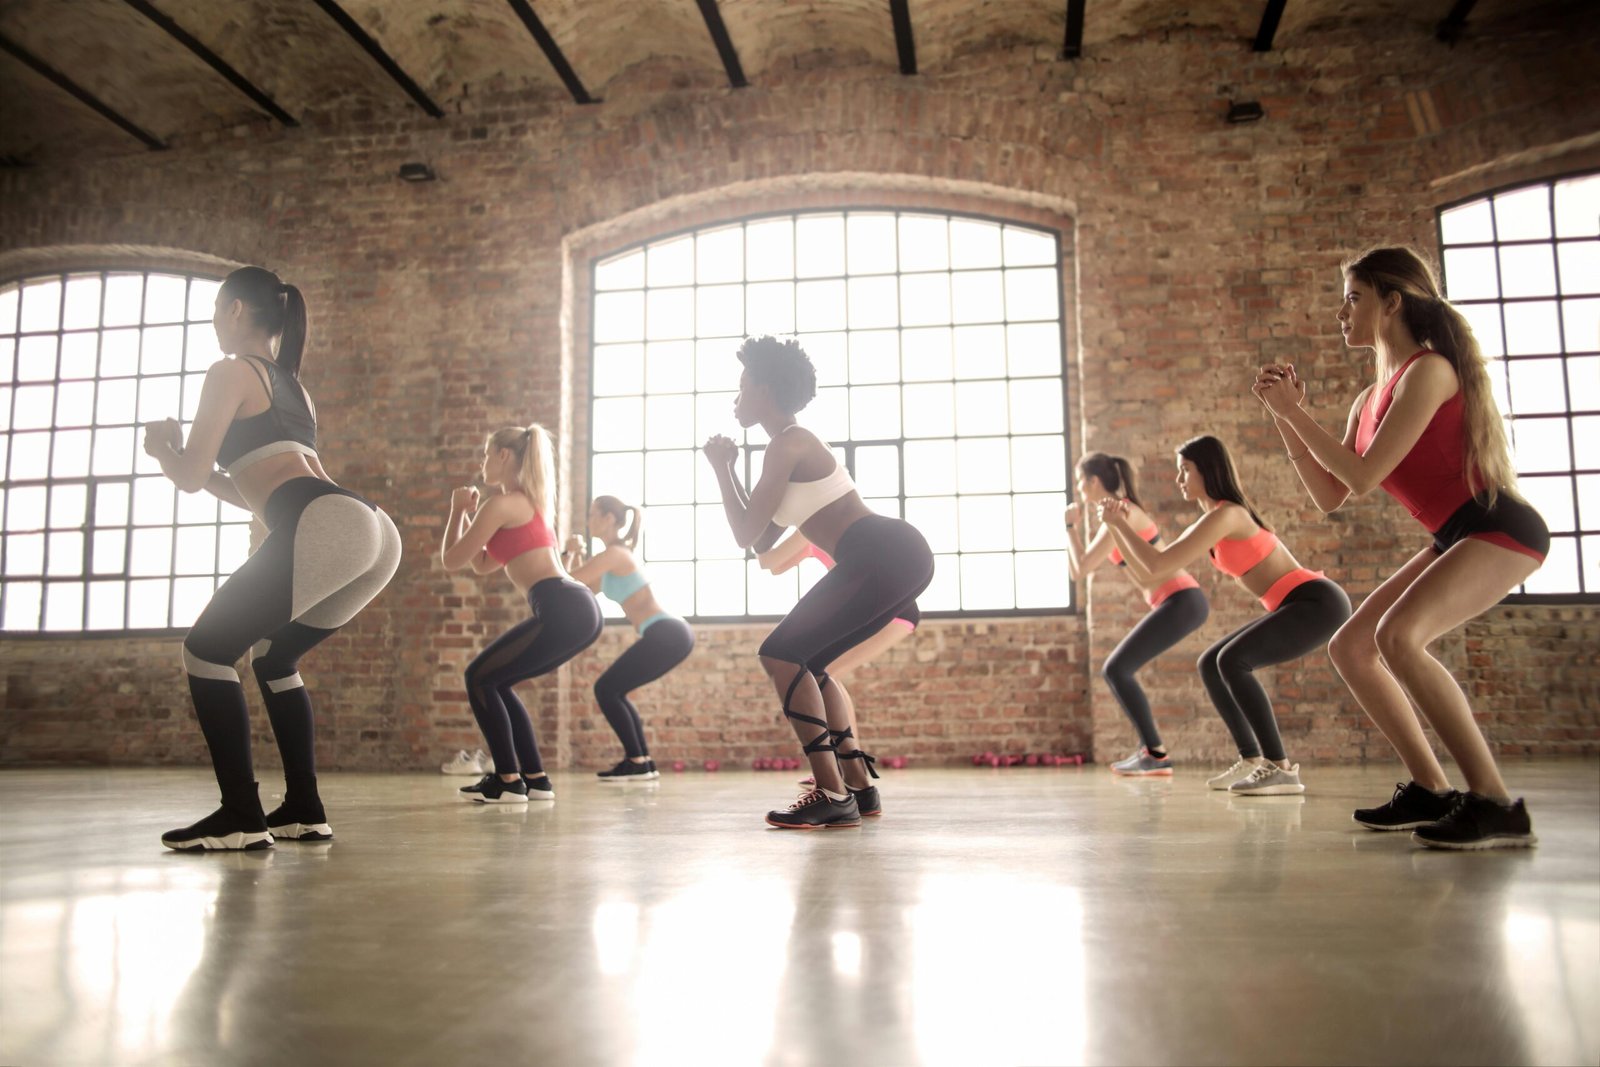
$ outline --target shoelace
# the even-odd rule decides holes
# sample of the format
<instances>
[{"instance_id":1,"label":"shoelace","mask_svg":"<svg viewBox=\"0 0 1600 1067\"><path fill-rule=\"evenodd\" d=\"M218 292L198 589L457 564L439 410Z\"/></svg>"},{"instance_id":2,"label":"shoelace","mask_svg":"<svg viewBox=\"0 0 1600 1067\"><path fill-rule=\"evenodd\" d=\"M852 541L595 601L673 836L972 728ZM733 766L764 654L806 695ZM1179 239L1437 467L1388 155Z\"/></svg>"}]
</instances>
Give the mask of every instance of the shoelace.
<instances>
[{"instance_id":1,"label":"shoelace","mask_svg":"<svg viewBox=\"0 0 1600 1067\"><path fill-rule=\"evenodd\" d=\"M1248 777L1247 781L1258 781L1267 778L1274 772L1282 770L1274 764L1270 763L1265 763L1257 766Z\"/></svg>"},{"instance_id":2,"label":"shoelace","mask_svg":"<svg viewBox=\"0 0 1600 1067\"><path fill-rule=\"evenodd\" d=\"M797 811L805 807L821 802L826 798L820 788L801 793L788 810Z\"/></svg>"}]
</instances>

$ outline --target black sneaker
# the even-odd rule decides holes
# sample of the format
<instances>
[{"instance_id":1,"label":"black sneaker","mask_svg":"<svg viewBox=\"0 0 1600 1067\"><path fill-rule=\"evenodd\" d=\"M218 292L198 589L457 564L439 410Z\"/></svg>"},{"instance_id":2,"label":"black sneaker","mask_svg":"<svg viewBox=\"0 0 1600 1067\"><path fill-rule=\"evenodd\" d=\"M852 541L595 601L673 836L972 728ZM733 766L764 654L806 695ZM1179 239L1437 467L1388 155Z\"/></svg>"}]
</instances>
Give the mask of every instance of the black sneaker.
<instances>
[{"instance_id":1,"label":"black sneaker","mask_svg":"<svg viewBox=\"0 0 1600 1067\"><path fill-rule=\"evenodd\" d=\"M1432 848L1459 850L1530 847L1537 842L1522 798L1507 805L1474 793L1459 793L1451 810L1438 821L1418 828L1412 838L1419 843Z\"/></svg>"},{"instance_id":2,"label":"black sneaker","mask_svg":"<svg viewBox=\"0 0 1600 1067\"><path fill-rule=\"evenodd\" d=\"M881 799L877 787L870 785L859 790L847 786L848 791L856 800L859 812L862 817L880 816L882 814Z\"/></svg>"},{"instance_id":3,"label":"black sneaker","mask_svg":"<svg viewBox=\"0 0 1600 1067\"><path fill-rule=\"evenodd\" d=\"M331 840L333 836L320 799L310 803L284 803L265 817L268 828L275 840L322 841Z\"/></svg>"},{"instance_id":4,"label":"black sneaker","mask_svg":"<svg viewBox=\"0 0 1600 1067\"><path fill-rule=\"evenodd\" d=\"M788 809L768 812L766 823L777 828L811 830L825 828L860 827L861 813L854 795L848 795L844 801L835 801L820 789L815 789L801 795Z\"/></svg>"},{"instance_id":5,"label":"black sneaker","mask_svg":"<svg viewBox=\"0 0 1600 1067\"><path fill-rule=\"evenodd\" d=\"M647 781L659 779L659 774L652 761L647 760L643 763L637 763L625 758L610 769L598 772L596 776L602 781L608 782L627 781Z\"/></svg>"},{"instance_id":6,"label":"black sneaker","mask_svg":"<svg viewBox=\"0 0 1600 1067\"><path fill-rule=\"evenodd\" d=\"M272 847L273 838L259 809L249 814L242 814L224 805L211 814L189 826L169 831L162 835L162 844L176 850L258 850Z\"/></svg>"},{"instance_id":7,"label":"black sneaker","mask_svg":"<svg viewBox=\"0 0 1600 1067\"><path fill-rule=\"evenodd\" d=\"M521 779L511 782L503 782L496 773L485 774L478 782L470 786L462 787L459 791L463 799L480 803L516 803L525 804L528 800L528 787Z\"/></svg>"},{"instance_id":8,"label":"black sneaker","mask_svg":"<svg viewBox=\"0 0 1600 1067\"><path fill-rule=\"evenodd\" d=\"M537 777L523 776L523 783L527 789L527 793L529 801L551 801L555 799L552 780L547 775L541 775Z\"/></svg>"},{"instance_id":9,"label":"black sneaker","mask_svg":"<svg viewBox=\"0 0 1600 1067\"><path fill-rule=\"evenodd\" d=\"M1440 820L1450 812L1460 794L1453 789L1439 795L1413 781L1397 785L1393 797L1386 803L1376 808L1358 809L1353 813L1354 822L1375 831L1393 831L1414 829Z\"/></svg>"}]
</instances>

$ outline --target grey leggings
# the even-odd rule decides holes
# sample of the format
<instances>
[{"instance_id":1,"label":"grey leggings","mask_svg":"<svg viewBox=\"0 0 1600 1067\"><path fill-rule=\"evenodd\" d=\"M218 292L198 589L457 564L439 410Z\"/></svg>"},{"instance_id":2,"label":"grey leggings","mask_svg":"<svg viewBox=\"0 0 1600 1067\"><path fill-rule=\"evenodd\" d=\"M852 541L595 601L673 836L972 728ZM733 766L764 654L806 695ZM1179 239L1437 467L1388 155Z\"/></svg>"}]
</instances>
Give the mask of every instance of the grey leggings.
<instances>
[{"instance_id":1,"label":"grey leggings","mask_svg":"<svg viewBox=\"0 0 1600 1067\"><path fill-rule=\"evenodd\" d=\"M1150 611L1125 637L1107 658L1102 669L1103 677L1139 735L1141 744L1150 749L1161 749L1162 743L1147 698L1136 677L1137 671L1203 625L1209 614L1209 601L1200 589L1191 587L1174 592Z\"/></svg>"},{"instance_id":2,"label":"grey leggings","mask_svg":"<svg viewBox=\"0 0 1600 1067\"><path fill-rule=\"evenodd\" d=\"M1241 756L1252 758L1262 756L1278 762L1286 758L1269 697L1253 673L1254 669L1297 659L1323 646L1352 613L1349 598L1337 584L1324 578L1307 582L1293 589L1273 611L1230 634L1206 650L1198 661L1199 672L1216 710L1234 738Z\"/></svg>"}]
</instances>

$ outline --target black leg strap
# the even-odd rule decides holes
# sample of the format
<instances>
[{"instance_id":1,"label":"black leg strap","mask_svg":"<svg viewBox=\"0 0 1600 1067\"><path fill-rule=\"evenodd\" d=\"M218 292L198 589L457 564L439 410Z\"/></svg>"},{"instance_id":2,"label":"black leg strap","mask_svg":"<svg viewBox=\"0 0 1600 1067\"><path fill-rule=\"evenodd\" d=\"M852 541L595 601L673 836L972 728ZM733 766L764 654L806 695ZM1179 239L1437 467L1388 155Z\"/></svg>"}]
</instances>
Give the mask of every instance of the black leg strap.
<instances>
[{"instance_id":1,"label":"black leg strap","mask_svg":"<svg viewBox=\"0 0 1600 1067\"><path fill-rule=\"evenodd\" d=\"M864 760L870 777L875 779L880 777L874 766L876 761L874 757L860 748L846 752L838 752L836 757L840 760L859 759Z\"/></svg>"},{"instance_id":2,"label":"black leg strap","mask_svg":"<svg viewBox=\"0 0 1600 1067\"><path fill-rule=\"evenodd\" d=\"M788 718L822 727L824 732L803 746L803 751L807 753L835 751L835 745L825 720L790 710L789 705L795 690L806 672L803 666L796 674L785 695L783 713Z\"/></svg>"}]
</instances>

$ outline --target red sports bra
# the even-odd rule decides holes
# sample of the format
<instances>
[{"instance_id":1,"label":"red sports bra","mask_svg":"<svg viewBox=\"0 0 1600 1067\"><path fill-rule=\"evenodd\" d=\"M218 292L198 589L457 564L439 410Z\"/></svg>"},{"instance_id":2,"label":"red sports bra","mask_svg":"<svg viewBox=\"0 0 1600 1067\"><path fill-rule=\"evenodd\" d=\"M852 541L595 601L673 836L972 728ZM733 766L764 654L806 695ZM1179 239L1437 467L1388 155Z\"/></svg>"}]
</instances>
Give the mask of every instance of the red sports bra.
<instances>
[{"instance_id":1,"label":"red sports bra","mask_svg":"<svg viewBox=\"0 0 1600 1067\"><path fill-rule=\"evenodd\" d=\"M1464 401L1460 390L1437 408L1416 444L1381 483L1384 489L1410 512L1429 532L1434 532L1473 495L1465 473ZM1394 389L1414 361L1432 352L1423 350L1413 354L1377 393L1370 396L1360 410L1355 444L1357 452L1365 456L1392 401Z\"/></svg>"},{"instance_id":2,"label":"red sports bra","mask_svg":"<svg viewBox=\"0 0 1600 1067\"><path fill-rule=\"evenodd\" d=\"M1160 538L1158 525L1153 522L1135 535L1139 538L1152 544L1156 543ZM1126 562L1117 548L1112 548L1108 558L1110 562L1118 566L1126 566Z\"/></svg>"},{"instance_id":3,"label":"red sports bra","mask_svg":"<svg viewBox=\"0 0 1600 1067\"><path fill-rule=\"evenodd\" d=\"M1245 539L1220 539L1209 552L1212 564L1223 573L1233 577L1239 577L1246 573L1270 555L1279 542L1275 534L1270 530L1258 529L1257 533Z\"/></svg>"},{"instance_id":4,"label":"red sports bra","mask_svg":"<svg viewBox=\"0 0 1600 1067\"><path fill-rule=\"evenodd\" d=\"M486 546L487 554L496 562L502 565L529 550L554 546L556 542L554 533L541 514L536 512L528 522L514 527L502 527L493 534Z\"/></svg>"}]
</instances>

